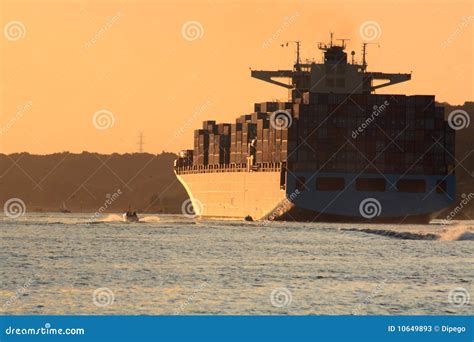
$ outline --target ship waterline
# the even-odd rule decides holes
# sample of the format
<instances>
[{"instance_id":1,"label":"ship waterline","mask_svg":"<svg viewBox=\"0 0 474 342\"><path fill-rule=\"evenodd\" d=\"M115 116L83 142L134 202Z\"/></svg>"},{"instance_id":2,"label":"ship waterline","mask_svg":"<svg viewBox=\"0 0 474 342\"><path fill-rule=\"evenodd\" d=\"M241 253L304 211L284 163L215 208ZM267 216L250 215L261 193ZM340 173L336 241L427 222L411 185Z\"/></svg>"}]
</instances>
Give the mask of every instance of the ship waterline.
<instances>
[{"instance_id":1,"label":"ship waterline","mask_svg":"<svg viewBox=\"0 0 474 342\"><path fill-rule=\"evenodd\" d=\"M277 170L224 169L209 169L203 172L177 170L176 175L196 207L196 215L207 218L218 218L243 219L249 216L257 220L274 220L332 222L369 222L428 223L437 212L451 204L455 191L455 178L451 176L446 177L442 175L409 177L400 175L352 174L289 171L283 167ZM357 187L358 181L368 179L384 183L385 191L362 191ZM339 191L317 190L317 184L320 179L333 181L338 179L342 180L344 187ZM424 183L422 192L412 188L402 193L397 187L399 179ZM441 192L438 185L445 181L445 189ZM301 179L305 179L305 183L301 184Z\"/></svg>"}]
</instances>

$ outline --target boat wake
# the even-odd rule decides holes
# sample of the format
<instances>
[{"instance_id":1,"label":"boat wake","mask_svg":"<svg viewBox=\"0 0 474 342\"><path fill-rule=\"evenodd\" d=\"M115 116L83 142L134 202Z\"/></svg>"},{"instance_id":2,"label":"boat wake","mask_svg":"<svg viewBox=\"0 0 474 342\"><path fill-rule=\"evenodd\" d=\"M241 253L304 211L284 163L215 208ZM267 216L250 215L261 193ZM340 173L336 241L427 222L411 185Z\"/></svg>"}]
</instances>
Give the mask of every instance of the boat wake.
<instances>
[{"instance_id":1,"label":"boat wake","mask_svg":"<svg viewBox=\"0 0 474 342\"><path fill-rule=\"evenodd\" d=\"M160 222L161 221L160 217L156 216L146 216L142 218L142 217L139 218L139 222L143 222L150 223Z\"/></svg>"},{"instance_id":2,"label":"boat wake","mask_svg":"<svg viewBox=\"0 0 474 342\"><path fill-rule=\"evenodd\" d=\"M474 240L474 228L469 225L459 223L448 226L439 232L435 231L423 232L422 231L416 232L400 231L388 229L360 228L341 228L341 230L346 231L360 232L365 233L379 235L392 238L407 240L429 240L452 241L461 241Z\"/></svg>"},{"instance_id":3,"label":"boat wake","mask_svg":"<svg viewBox=\"0 0 474 342\"><path fill-rule=\"evenodd\" d=\"M97 220L99 222L123 222L123 217L122 215L114 214L110 214L106 216Z\"/></svg>"},{"instance_id":4,"label":"boat wake","mask_svg":"<svg viewBox=\"0 0 474 342\"><path fill-rule=\"evenodd\" d=\"M450 227L444 230L443 231L439 236L439 240L448 241L464 241L469 240L474 241L474 231L473 227L468 225L462 224L457 224L452 227Z\"/></svg>"}]
</instances>

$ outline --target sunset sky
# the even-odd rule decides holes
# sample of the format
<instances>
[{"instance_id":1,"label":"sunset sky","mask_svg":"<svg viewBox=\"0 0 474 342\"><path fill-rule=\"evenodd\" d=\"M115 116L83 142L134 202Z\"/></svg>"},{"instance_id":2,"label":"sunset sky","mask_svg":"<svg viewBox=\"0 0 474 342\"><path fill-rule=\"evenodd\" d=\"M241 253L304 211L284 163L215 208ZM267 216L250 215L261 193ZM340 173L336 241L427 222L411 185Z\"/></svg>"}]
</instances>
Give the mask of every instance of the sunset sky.
<instances>
[{"instance_id":1,"label":"sunset sky","mask_svg":"<svg viewBox=\"0 0 474 342\"><path fill-rule=\"evenodd\" d=\"M377 28L377 45L370 45L368 52L369 71L413 73L411 81L387 88L383 92L405 94L435 94L438 100L458 104L473 100L473 53L474 1L294 1L230 1L218 0L164 1L0 0L1 39L0 153L26 152L43 154L66 151L77 152L125 153L137 151L138 133L143 130L146 152L159 153L163 150L173 152L193 146L193 130L201 127L202 120L213 119L222 122L234 122L235 117L252 111L252 102L287 98L287 90L250 78L250 69L290 69L294 59L294 47L283 48L279 45L285 41L302 40L303 58L321 58L315 44L329 39L329 31L335 31L335 38L349 38L348 51L356 50L356 59L360 59L362 36L360 27L368 22Z\"/></svg>"}]
</instances>

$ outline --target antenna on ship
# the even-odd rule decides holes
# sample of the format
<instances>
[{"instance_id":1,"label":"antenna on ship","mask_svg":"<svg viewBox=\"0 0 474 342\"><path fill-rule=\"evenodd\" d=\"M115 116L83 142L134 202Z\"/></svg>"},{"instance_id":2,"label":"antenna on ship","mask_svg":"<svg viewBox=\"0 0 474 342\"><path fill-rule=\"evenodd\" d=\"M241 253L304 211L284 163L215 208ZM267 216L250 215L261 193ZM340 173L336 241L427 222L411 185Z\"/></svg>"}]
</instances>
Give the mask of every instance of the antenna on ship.
<instances>
[{"instance_id":1,"label":"antenna on ship","mask_svg":"<svg viewBox=\"0 0 474 342\"><path fill-rule=\"evenodd\" d=\"M139 136L138 147L139 145L139 153L143 153L144 139L143 132L140 131Z\"/></svg>"},{"instance_id":2,"label":"antenna on ship","mask_svg":"<svg viewBox=\"0 0 474 342\"><path fill-rule=\"evenodd\" d=\"M367 45L372 44L377 44L379 48L380 46L380 44L376 43L371 43L363 42L362 45L362 70L365 72L367 68L366 53L366 49Z\"/></svg>"},{"instance_id":3,"label":"antenna on ship","mask_svg":"<svg viewBox=\"0 0 474 342\"><path fill-rule=\"evenodd\" d=\"M295 43L296 45L296 57L295 68L296 70L300 70L300 53L301 41L287 41L280 45L283 47L288 47L289 43Z\"/></svg>"},{"instance_id":4,"label":"antenna on ship","mask_svg":"<svg viewBox=\"0 0 474 342\"><path fill-rule=\"evenodd\" d=\"M346 43L346 41L350 41L350 39L344 38L342 39L335 39L340 41L342 42L341 46L343 47L344 50L346 47L345 41Z\"/></svg>"}]
</instances>

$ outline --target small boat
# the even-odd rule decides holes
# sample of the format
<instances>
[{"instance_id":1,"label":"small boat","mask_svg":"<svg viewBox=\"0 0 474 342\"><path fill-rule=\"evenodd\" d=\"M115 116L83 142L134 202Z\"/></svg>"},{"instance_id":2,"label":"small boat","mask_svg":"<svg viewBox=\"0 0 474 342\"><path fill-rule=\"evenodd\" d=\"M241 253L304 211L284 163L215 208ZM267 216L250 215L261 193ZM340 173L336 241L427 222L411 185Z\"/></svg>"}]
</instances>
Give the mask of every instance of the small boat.
<instances>
[{"instance_id":1,"label":"small boat","mask_svg":"<svg viewBox=\"0 0 474 342\"><path fill-rule=\"evenodd\" d=\"M59 209L61 213L71 213L71 212L67 207L64 201L63 200L62 204Z\"/></svg>"},{"instance_id":2,"label":"small boat","mask_svg":"<svg viewBox=\"0 0 474 342\"><path fill-rule=\"evenodd\" d=\"M123 221L126 222L139 222L139 220L138 216L136 212L135 212L128 211L123 214Z\"/></svg>"}]
</instances>

